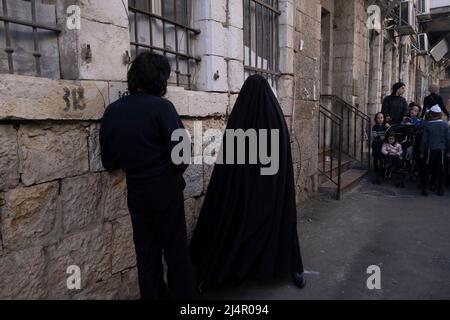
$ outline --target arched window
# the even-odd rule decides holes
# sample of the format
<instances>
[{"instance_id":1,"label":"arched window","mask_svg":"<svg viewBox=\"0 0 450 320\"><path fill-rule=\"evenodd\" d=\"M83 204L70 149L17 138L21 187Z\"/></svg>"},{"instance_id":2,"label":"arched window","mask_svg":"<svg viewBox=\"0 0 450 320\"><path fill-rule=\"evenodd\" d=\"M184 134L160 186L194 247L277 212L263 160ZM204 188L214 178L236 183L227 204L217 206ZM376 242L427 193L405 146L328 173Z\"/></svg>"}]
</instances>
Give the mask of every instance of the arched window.
<instances>
[{"instance_id":1,"label":"arched window","mask_svg":"<svg viewBox=\"0 0 450 320\"><path fill-rule=\"evenodd\" d=\"M191 89L193 72L200 59L192 54L192 37L199 34L200 31L190 27L190 20L191 0L129 0L129 14L131 46L131 54L133 58L142 50L150 50L165 55L169 60L172 67L173 73L169 82L178 86L182 86Z\"/></svg>"}]
</instances>

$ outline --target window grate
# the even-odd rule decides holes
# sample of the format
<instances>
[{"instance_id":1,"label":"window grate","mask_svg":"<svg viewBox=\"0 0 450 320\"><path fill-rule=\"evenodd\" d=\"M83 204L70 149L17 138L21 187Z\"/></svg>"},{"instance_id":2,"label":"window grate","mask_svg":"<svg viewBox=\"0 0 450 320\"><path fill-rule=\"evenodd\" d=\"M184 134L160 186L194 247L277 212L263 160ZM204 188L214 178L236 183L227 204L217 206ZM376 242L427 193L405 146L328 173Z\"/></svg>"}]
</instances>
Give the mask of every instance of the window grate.
<instances>
[{"instance_id":1,"label":"window grate","mask_svg":"<svg viewBox=\"0 0 450 320\"><path fill-rule=\"evenodd\" d=\"M190 0L130 0L129 11L130 29L130 33L132 52L132 57L135 57L141 49L145 49L162 54L168 58L174 72L169 81L169 83L185 87L190 90L192 86L192 70L195 69L195 65L202 60L192 54L191 45L192 37L200 34L200 30L195 29L189 26L190 16L189 17Z\"/></svg>"},{"instance_id":2,"label":"window grate","mask_svg":"<svg viewBox=\"0 0 450 320\"><path fill-rule=\"evenodd\" d=\"M280 74L278 66L279 52L278 20L281 12L278 8L278 0L243 0L244 10L244 67L247 76L254 74L260 74L266 77L274 88L276 88L276 80Z\"/></svg>"},{"instance_id":3,"label":"window grate","mask_svg":"<svg viewBox=\"0 0 450 320\"><path fill-rule=\"evenodd\" d=\"M7 65L7 69L10 74L21 73L29 73L30 71L23 72L22 70L16 70L17 63L15 64L16 49L14 47L13 41L15 40L19 41L18 37L26 37L29 33L29 31L23 32L25 30L17 30L18 27L24 27L31 28L32 39L31 40L32 44L31 53L34 59L34 74L41 77L43 73L42 68L42 61L43 54L41 51L41 45L40 40L46 40L46 36L41 31L50 32L54 36L58 36L62 31L54 25L47 24L38 22L37 0L24 0L23 3L28 2L30 3L30 12L26 14L31 14L30 20L17 18L10 15L8 1L6 0L1 0L0 20L3 24L4 30L2 31L6 46L4 50L6 54ZM55 21L56 23L56 15L55 6L51 5L53 10ZM24 59L18 57L19 61L23 62ZM15 5L20 5L20 2L14 2ZM17 34L17 39L13 36ZM51 72L46 70L46 74ZM16 30L10 30L14 27ZM48 68L52 68L50 65Z\"/></svg>"}]
</instances>

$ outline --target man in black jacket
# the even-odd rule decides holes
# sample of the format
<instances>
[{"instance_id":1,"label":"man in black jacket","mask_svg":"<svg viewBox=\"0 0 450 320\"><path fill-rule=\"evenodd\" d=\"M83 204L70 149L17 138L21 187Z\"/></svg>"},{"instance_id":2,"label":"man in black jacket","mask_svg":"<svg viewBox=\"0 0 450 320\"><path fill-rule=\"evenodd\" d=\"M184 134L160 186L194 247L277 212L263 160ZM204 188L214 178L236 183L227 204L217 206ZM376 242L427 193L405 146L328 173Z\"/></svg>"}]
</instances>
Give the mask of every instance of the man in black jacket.
<instances>
[{"instance_id":1,"label":"man in black jacket","mask_svg":"<svg viewBox=\"0 0 450 320\"><path fill-rule=\"evenodd\" d=\"M166 92L171 69L166 57L145 51L136 57L128 73L128 85L130 94L111 104L105 111L100 130L100 140L103 166L109 171L123 169L127 176L128 205L131 216L136 254L141 299L157 300L170 298L180 300L191 299L193 291L193 273L188 251L183 190L186 185L182 176L188 165L175 165L171 159L171 152L176 143L172 141L172 135L175 130L184 129L180 118L171 102L162 98ZM163 277L162 252L168 267L168 289Z\"/></svg>"},{"instance_id":2,"label":"man in black jacket","mask_svg":"<svg viewBox=\"0 0 450 320\"><path fill-rule=\"evenodd\" d=\"M445 166L445 159L449 154L450 150L449 129L448 123L442 120L442 109L437 105L436 105L430 109L430 120L425 122L423 135L420 147L421 157L426 159L426 170L424 178L422 182L423 191L423 195L428 195L428 189L430 186L437 190L438 195L444 195L444 186L445 174L444 170ZM430 181L430 174L431 176L431 184Z\"/></svg>"},{"instance_id":3,"label":"man in black jacket","mask_svg":"<svg viewBox=\"0 0 450 320\"><path fill-rule=\"evenodd\" d=\"M447 110L442 97L438 94L439 92L439 86L435 84L434 84L429 87L430 95L425 98L424 101L424 107L422 111L422 118L424 118L426 114L433 106L438 105L441 109L442 111L447 117L450 121L449 113L448 110Z\"/></svg>"},{"instance_id":4,"label":"man in black jacket","mask_svg":"<svg viewBox=\"0 0 450 320\"><path fill-rule=\"evenodd\" d=\"M385 116L386 121L391 125L401 124L401 123L408 112L408 104L406 100L403 96L406 90L406 84L399 82L394 85L392 89L392 94L384 99L382 107L382 112Z\"/></svg>"}]
</instances>

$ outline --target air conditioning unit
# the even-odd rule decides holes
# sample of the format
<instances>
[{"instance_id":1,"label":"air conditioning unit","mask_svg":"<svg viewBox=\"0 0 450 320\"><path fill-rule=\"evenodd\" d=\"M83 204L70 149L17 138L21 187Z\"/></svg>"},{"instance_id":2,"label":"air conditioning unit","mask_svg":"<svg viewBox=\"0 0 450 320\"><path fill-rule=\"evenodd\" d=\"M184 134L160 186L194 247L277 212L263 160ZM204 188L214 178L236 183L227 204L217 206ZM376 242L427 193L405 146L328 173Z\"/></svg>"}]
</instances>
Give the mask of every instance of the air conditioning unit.
<instances>
[{"instance_id":1,"label":"air conditioning unit","mask_svg":"<svg viewBox=\"0 0 450 320\"><path fill-rule=\"evenodd\" d=\"M411 35L417 33L416 12L412 1L402 1L400 4L400 21L398 26L396 30L401 35Z\"/></svg>"},{"instance_id":2,"label":"air conditioning unit","mask_svg":"<svg viewBox=\"0 0 450 320\"><path fill-rule=\"evenodd\" d=\"M421 21L423 21L431 19L430 8L431 3L429 2L432 0L417 0L417 9L418 13L417 18Z\"/></svg>"},{"instance_id":3,"label":"air conditioning unit","mask_svg":"<svg viewBox=\"0 0 450 320\"><path fill-rule=\"evenodd\" d=\"M418 50L417 55L427 55L429 50L429 42L428 37L426 33L422 33L418 35Z\"/></svg>"},{"instance_id":4,"label":"air conditioning unit","mask_svg":"<svg viewBox=\"0 0 450 320\"><path fill-rule=\"evenodd\" d=\"M447 39L443 39L435 46L431 49L430 53L434 59L434 60L438 62L440 61L446 56L450 49L449 45L446 40Z\"/></svg>"}]
</instances>

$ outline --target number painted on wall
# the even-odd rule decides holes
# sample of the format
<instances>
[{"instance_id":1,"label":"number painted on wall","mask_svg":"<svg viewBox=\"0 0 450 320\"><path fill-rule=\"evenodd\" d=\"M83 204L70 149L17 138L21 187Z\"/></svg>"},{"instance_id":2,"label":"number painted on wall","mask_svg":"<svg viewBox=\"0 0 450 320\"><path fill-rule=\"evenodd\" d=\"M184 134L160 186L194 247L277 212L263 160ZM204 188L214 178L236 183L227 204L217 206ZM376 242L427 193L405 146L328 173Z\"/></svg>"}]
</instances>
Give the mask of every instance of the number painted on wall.
<instances>
[{"instance_id":1,"label":"number painted on wall","mask_svg":"<svg viewBox=\"0 0 450 320\"><path fill-rule=\"evenodd\" d=\"M65 112L69 112L71 109L75 111L80 110L84 110L86 107L86 105L84 93L84 88L80 87L78 88L74 88L71 90L66 87L62 90L64 90L63 100L65 101L66 105L64 109Z\"/></svg>"}]
</instances>

